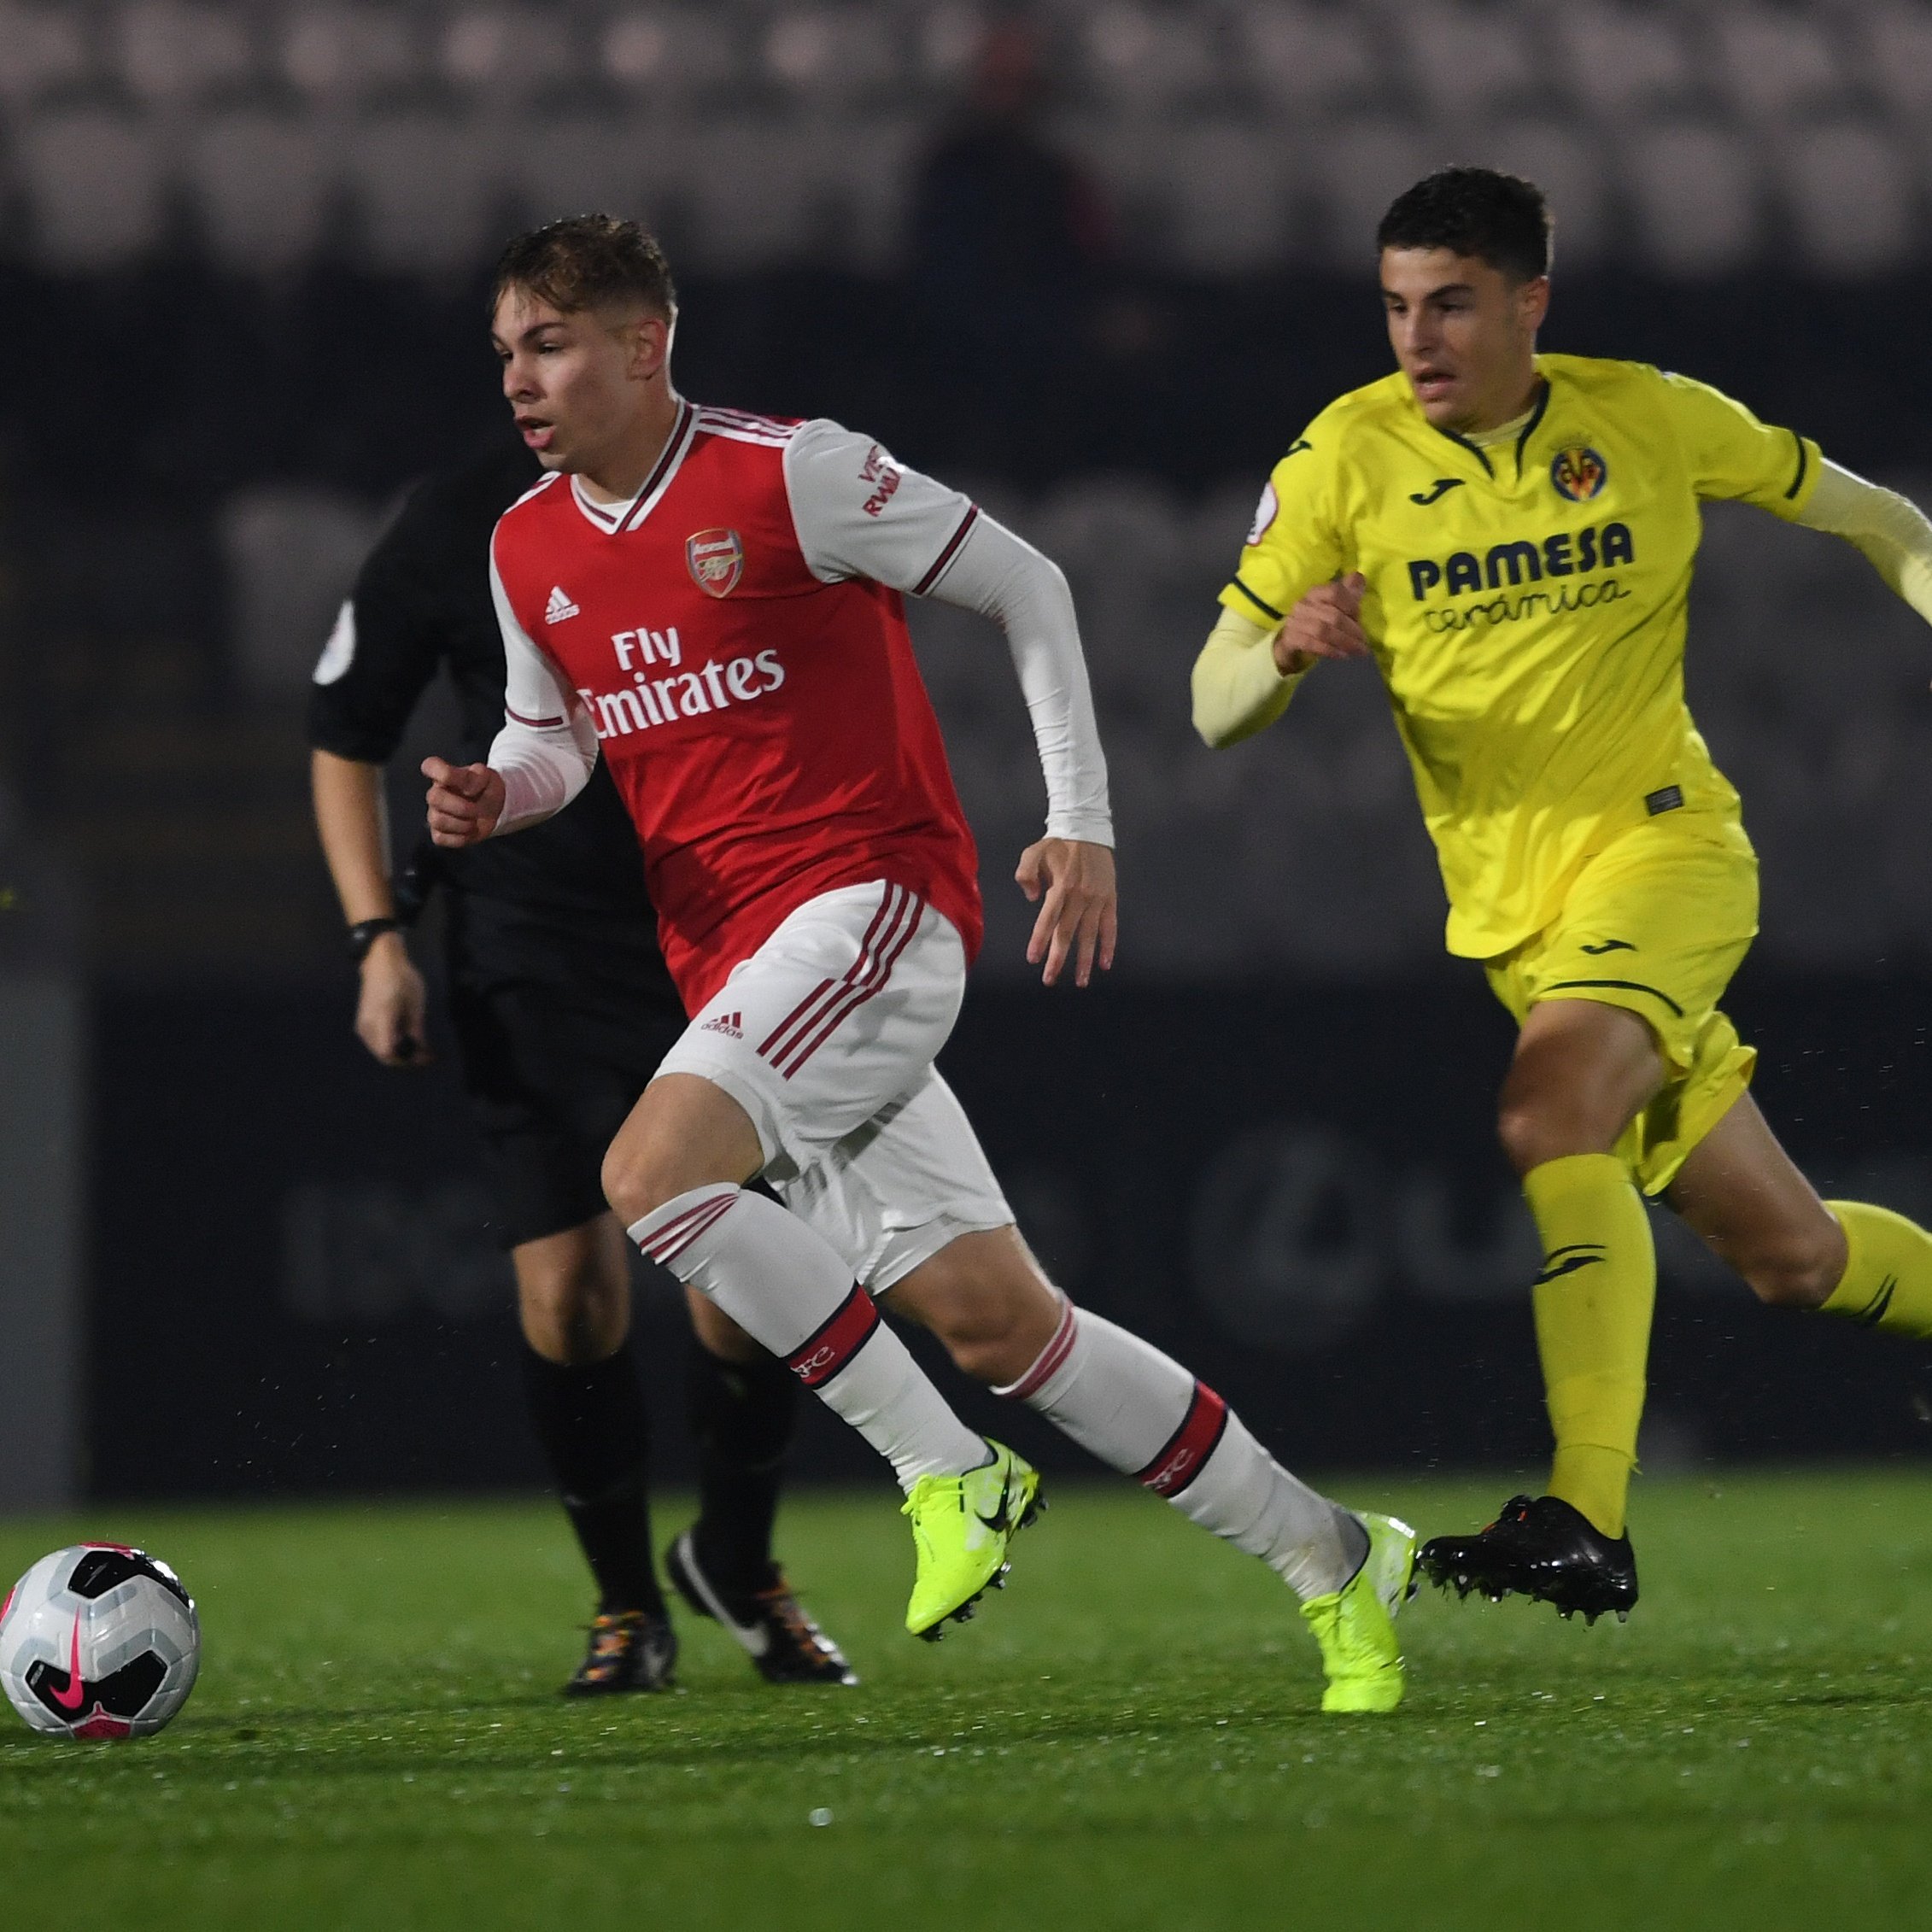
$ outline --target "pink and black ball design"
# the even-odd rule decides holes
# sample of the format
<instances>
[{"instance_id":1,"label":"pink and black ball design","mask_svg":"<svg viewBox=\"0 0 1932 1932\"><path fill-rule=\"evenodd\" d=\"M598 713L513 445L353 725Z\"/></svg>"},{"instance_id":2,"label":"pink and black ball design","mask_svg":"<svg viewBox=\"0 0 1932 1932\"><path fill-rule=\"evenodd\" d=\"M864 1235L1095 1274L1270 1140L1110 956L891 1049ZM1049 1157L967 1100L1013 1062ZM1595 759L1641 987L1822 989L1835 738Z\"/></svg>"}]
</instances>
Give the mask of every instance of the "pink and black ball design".
<instances>
[{"instance_id":1,"label":"pink and black ball design","mask_svg":"<svg viewBox=\"0 0 1932 1932\"><path fill-rule=\"evenodd\" d=\"M122 1739L158 1732L179 1710L193 1688L198 1666L201 1634L195 1604L169 1566L128 1546L91 1543L58 1550L40 1560L19 1579L0 1611L0 1687L24 1720L35 1730L86 1741Z\"/></svg>"}]
</instances>

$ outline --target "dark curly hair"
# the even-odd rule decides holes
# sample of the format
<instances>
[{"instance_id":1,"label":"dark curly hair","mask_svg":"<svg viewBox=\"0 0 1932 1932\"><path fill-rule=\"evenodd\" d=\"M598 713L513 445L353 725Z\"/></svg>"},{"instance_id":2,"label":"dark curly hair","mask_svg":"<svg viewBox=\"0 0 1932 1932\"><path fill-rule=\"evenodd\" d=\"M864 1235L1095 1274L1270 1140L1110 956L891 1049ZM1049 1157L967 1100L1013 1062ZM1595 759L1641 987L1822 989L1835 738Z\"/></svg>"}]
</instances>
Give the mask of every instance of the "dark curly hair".
<instances>
[{"instance_id":1,"label":"dark curly hair","mask_svg":"<svg viewBox=\"0 0 1932 1932\"><path fill-rule=\"evenodd\" d=\"M669 320L676 315L676 295L667 261L656 238L640 224L601 214L584 214L558 220L516 237L506 246L498 262L491 294L492 313L507 290L519 288L566 314L628 302L641 303Z\"/></svg>"},{"instance_id":2,"label":"dark curly hair","mask_svg":"<svg viewBox=\"0 0 1932 1932\"><path fill-rule=\"evenodd\" d=\"M1553 221L1543 191L1528 179L1484 167L1453 167L1435 171L1404 191L1389 208L1377 231L1378 249L1448 249L1459 255L1480 259L1513 281L1525 282L1549 273Z\"/></svg>"}]
</instances>

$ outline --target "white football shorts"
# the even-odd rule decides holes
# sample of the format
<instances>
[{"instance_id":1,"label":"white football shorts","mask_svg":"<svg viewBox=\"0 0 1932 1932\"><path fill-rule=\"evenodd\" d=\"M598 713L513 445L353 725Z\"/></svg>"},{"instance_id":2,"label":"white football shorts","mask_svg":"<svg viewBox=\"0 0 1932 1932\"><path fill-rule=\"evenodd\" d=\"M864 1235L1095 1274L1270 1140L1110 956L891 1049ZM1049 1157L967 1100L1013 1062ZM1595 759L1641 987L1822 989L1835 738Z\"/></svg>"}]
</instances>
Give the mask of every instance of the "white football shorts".
<instances>
[{"instance_id":1,"label":"white football shorts","mask_svg":"<svg viewBox=\"0 0 1932 1932\"><path fill-rule=\"evenodd\" d=\"M963 1110L933 1065L959 1012L967 969L963 943L952 924L905 887L880 881L826 893L793 911L694 1018L658 1070L705 1077L733 1097L753 1121L766 1162L764 1175L790 1208L833 1245L869 1291L881 1294L963 1232L1005 1227L1015 1220Z\"/></svg>"}]
</instances>

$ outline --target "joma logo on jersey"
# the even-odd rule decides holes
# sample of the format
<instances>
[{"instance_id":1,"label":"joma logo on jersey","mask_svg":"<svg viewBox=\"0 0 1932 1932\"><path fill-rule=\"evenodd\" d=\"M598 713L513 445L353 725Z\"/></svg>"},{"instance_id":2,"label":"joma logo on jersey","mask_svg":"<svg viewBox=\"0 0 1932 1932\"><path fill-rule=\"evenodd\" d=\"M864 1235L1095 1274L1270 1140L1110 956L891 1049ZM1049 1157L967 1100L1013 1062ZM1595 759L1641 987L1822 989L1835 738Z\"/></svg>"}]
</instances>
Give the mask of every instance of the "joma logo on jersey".
<instances>
[{"instance_id":1,"label":"joma logo on jersey","mask_svg":"<svg viewBox=\"0 0 1932 1932\"><path fill-rule=\"evenodd\" d=\"M721 664L714 660L678 676L653 679L639 670L632 673L633 687L606 694L577 687L600 741L626 736L684 718L700 717L764 696L783 686L787 675L775 652L768 648L752 657L737 657Z\"/></svg>"},{"instance_id":2,"label":"joma logo on jersey","mask_svg":"<svg viewBox=\"0 0 1932 1932\"><path fill-rule=\"evenodd\" d=\"M686 546L688 569L699 588L711 596L722 599L729 595L741 579L746 558L741 537L735 530L713 527L690 535Z\"/></svg>"},{"instance_id":3,"label":"joma logo on jersey","mask_svg":"<svg viewBox=\"0 0 1932 1932\"><path fill-rule=\"evenodd\" d=\"M612 641L620 670L629 672L634 670L633 657L644 666L658 661L674 667L682 661L678 630L674 627L662 632L645 629L628 630L612 635Z\"/></svg>"},{"instance_id":4,"label":"joma logo on jersey","mask_svg":"<svg viewBox=\"0 0 1932 1932\"><path fill-rule=\"evenodd\" d=\"M1493 546L1484 554L1459 550L1440 562L1431 559L1412 559L1407 565L1415 600L1426 600L1438 587L1452 596L1590 572L1634 561L1634 541L1629 527L1619 521L1603 526L1553 535L1538 542L1521 539Z\"/></svg>"},{"instance_id":5,"label":"joma logo on jersey","mask_svg":"<svg viewBox=\"0 0 1932 1932\"><path fill-rule=\"evenodd\" d=\"M1607 481L1607 465L1601 454L1589 446L1572 446L1560 450L1552 460L1550 474L1553 485L1560 495L1572 501L1589 501L1601 493Z\"/></svg>"}]
</instances>

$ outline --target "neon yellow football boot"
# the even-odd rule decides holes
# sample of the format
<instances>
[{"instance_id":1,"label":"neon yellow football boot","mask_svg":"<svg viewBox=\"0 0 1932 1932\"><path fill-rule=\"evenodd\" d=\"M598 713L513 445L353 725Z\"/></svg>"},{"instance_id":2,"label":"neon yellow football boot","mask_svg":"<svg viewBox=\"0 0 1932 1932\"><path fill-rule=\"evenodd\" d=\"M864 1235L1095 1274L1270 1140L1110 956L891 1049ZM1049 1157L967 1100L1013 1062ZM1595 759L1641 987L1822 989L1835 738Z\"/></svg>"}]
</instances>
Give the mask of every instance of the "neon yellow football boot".
<instances>
[{"instance_id":1,"label":"neon yellow football boot","mask_svg":"<svg viewBox=\"0 0 1932 1932\"><path fill-rule=\"evenodd\" d=\"M1406 1670L1394 1628L1395 1617L1414 1591L1416 1537L1409 1526L1396 1519L1361 1512L1357 1516L1369 1537L1369 1550L1355 1573L1340 1590L1304 1601L1301 1612L1320 1644L1326 1683L1321 1707L1325 1712L1386 1712L1395 1709L1403 1696Z\"/></svg>"},{"instance_id":2,"label":"neon yellow football boot","mask_svg":"<svg viewBox=\"0 0 1932 1932\"><path fill-rule=\"evenodd\" d=\"M1002 1445L988 1441L993 1456L987 1464L957 1477L921 1477L901 1510L911 1521L916 1558L916 1580L905 1617L908 1630L930 1642L941 1638L946 1621L967 1621L986 1589L1004 1587L1010 1540L1045 1507L1039 1499L1039 1475L1025 1460Z\"/></svg>"}]
</instances>

